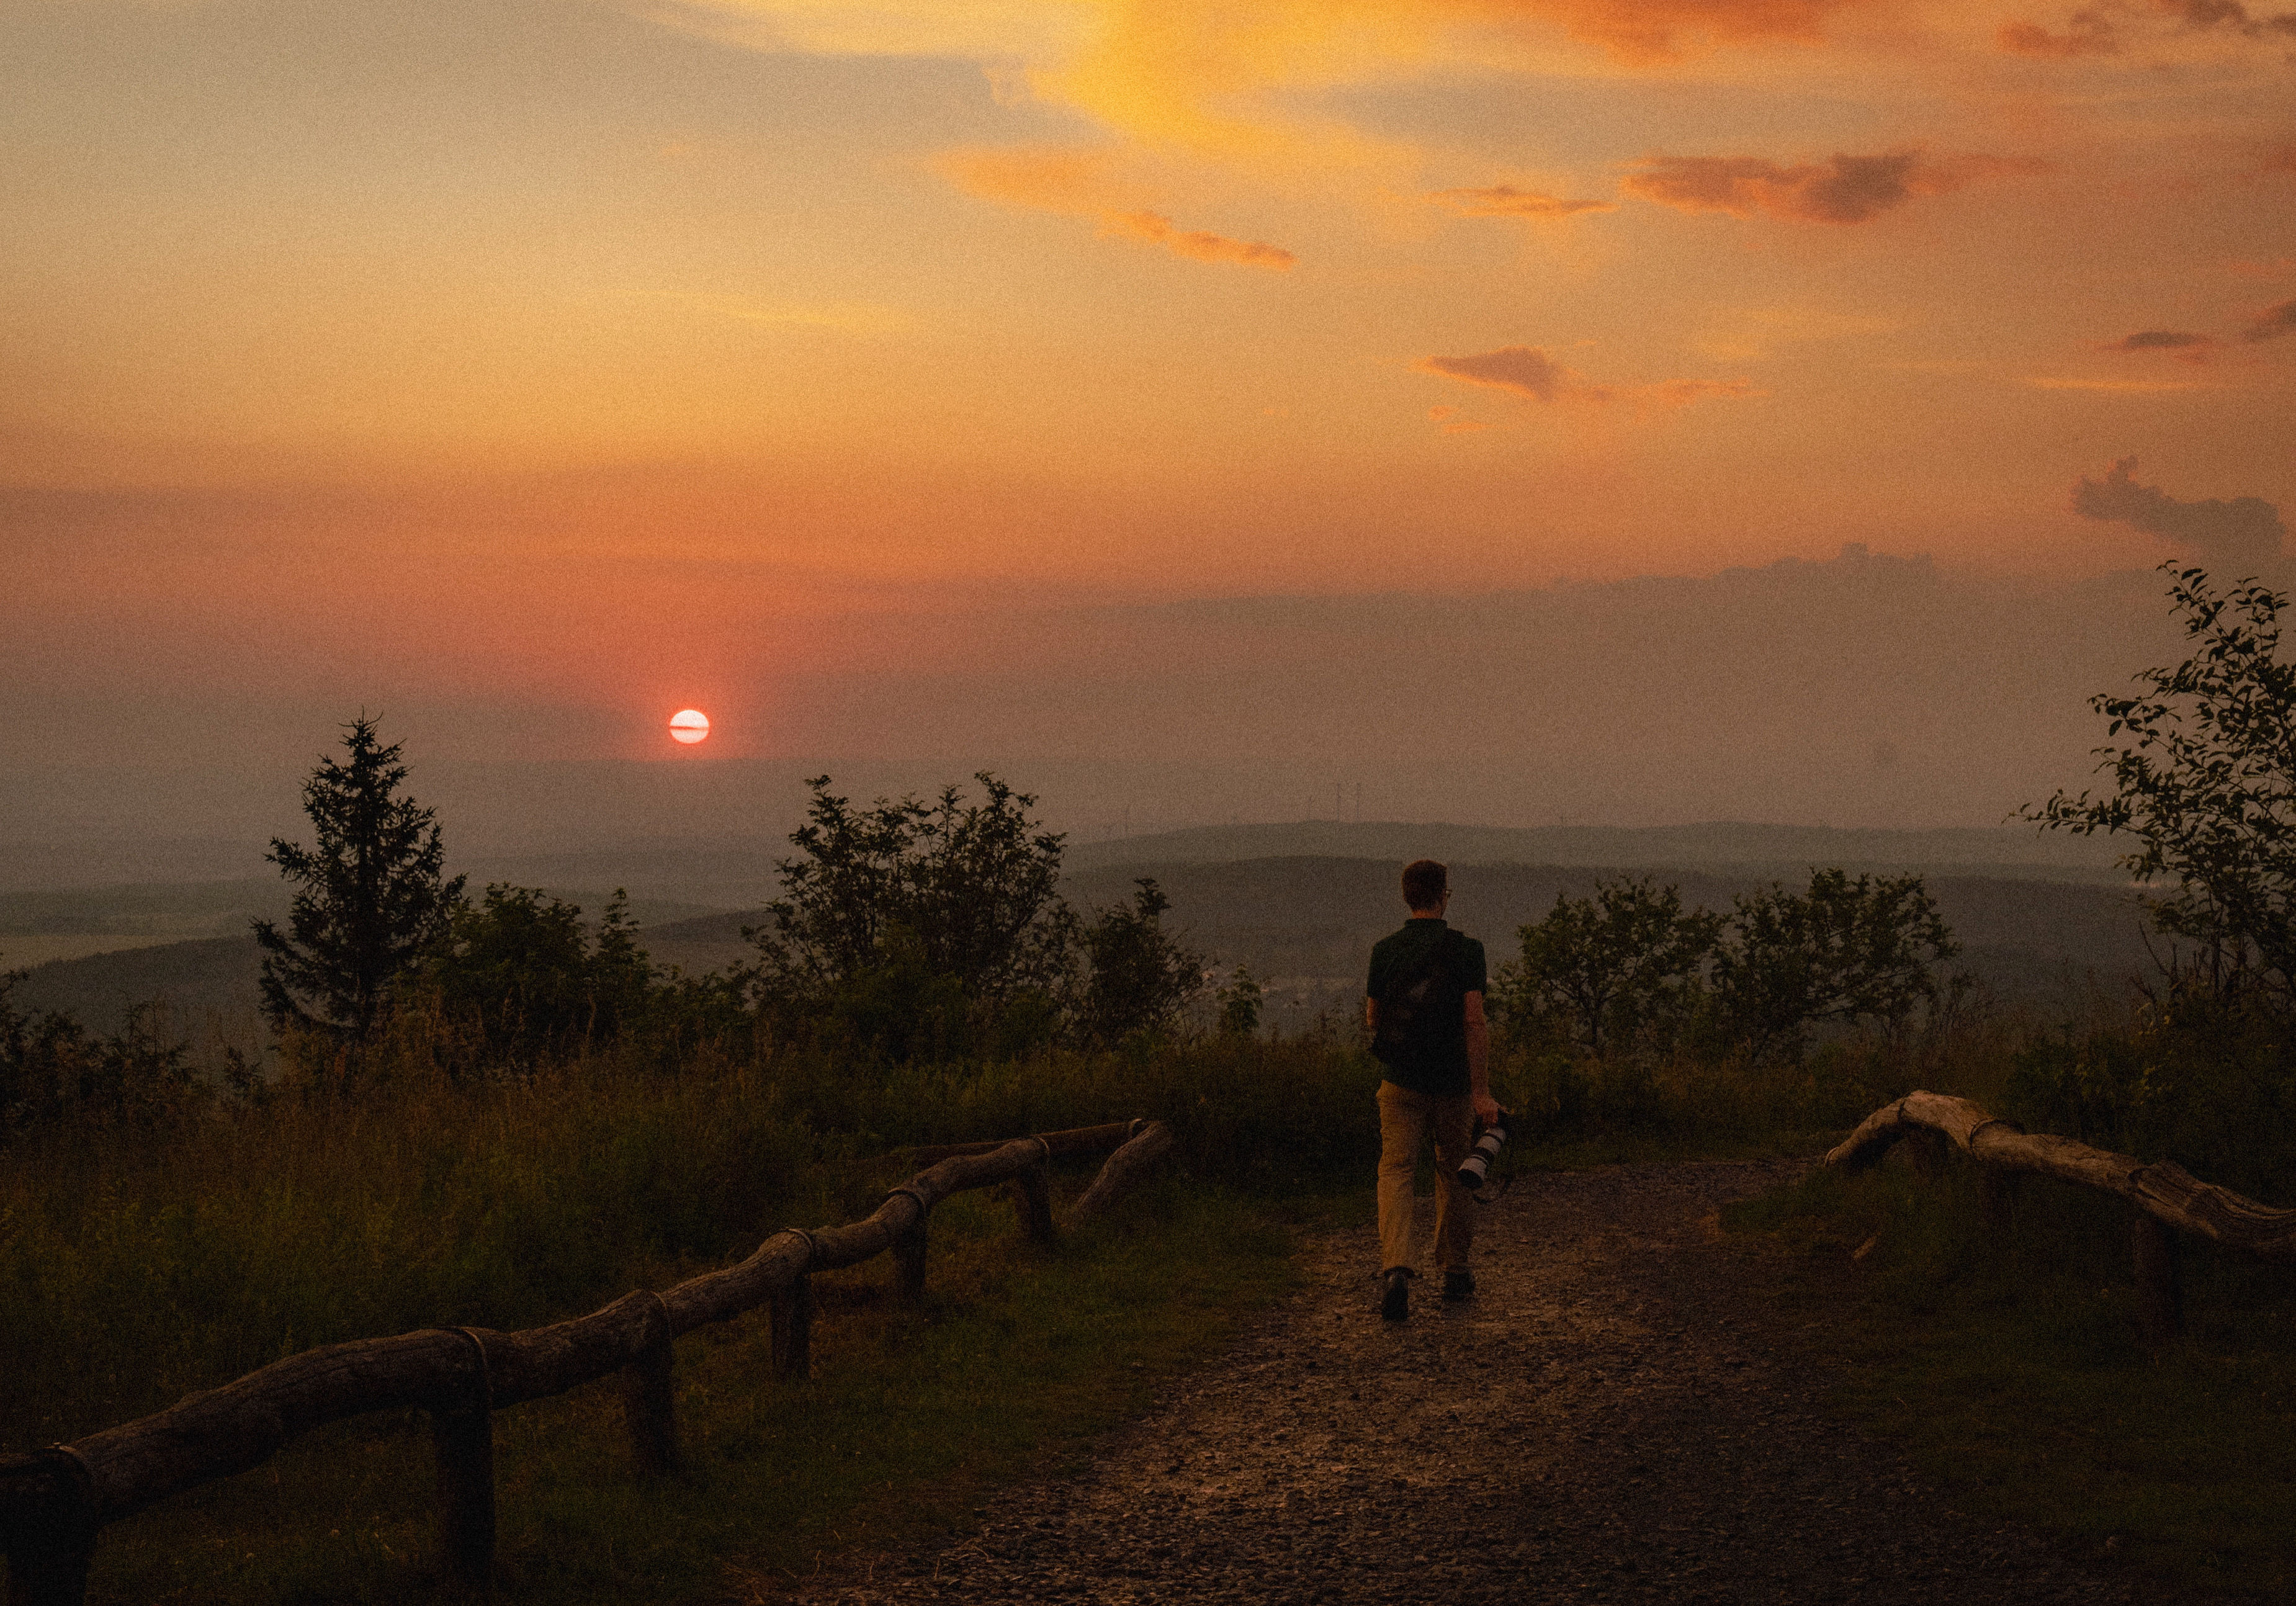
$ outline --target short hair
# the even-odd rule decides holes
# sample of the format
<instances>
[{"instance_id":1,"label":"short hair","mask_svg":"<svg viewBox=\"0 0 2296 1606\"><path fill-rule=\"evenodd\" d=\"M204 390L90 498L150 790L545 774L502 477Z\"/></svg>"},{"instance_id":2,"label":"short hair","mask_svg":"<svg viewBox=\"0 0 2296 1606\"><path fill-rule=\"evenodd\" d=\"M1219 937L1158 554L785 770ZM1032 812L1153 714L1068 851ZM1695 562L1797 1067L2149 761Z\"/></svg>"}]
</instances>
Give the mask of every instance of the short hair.
<instances>
[{"instance_id":1,"label":"short hair","mask_svg":"<svg viewBox=\"0 0 2296 1606\"><path fill-rule=\"evenodd\" d=\"M1402 892L1406 904L1414 912L1434 909L1444 902L1448 893L1447 867L1443 863L1431 859L1419 859L1406 865L1402 873Z\"/></svg>"}]
</instances>

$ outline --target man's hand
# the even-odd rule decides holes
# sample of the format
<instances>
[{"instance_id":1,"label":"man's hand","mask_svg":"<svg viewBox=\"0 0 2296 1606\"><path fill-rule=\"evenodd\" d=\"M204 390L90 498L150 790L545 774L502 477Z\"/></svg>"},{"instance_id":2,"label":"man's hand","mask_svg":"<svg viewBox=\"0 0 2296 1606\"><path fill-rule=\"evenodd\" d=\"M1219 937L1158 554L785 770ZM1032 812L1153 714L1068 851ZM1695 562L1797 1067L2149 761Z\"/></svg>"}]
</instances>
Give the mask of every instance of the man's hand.
<instances>
[{"instance_id":1,"label":"man's hand","mask_svg":"<svg viewBox=\"0 0 2296 1606\"><path fill-rule=\"evenodd\" d=\"M1502 1113L1501 1108L1488 1092L1478 1092L1472 1097L1473 1110L1477 1118L1487 1127L1496 1125Z\"/></svg>"}]
</instances>

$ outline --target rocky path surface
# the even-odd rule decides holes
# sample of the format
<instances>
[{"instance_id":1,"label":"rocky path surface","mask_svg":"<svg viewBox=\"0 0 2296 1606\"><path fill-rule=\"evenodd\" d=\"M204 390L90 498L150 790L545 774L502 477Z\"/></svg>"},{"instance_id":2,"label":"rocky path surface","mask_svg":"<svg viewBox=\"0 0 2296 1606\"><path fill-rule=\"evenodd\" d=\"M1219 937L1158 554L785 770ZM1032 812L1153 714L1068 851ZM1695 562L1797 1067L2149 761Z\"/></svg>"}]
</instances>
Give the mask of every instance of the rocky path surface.
<instances>
[{"instance_id":1,"label":"rocky path surface","mask_svg":"<svg viewBox=\"0 0 2296 1606\"><path fill-rule=\"evenodd\" d=\"M1369 1232L1332 1234L1306 1246L1306 1286L1263 1321L1221 1364L1188 1379L1149 1416L1104 1440L1080 1475L1005 1490L964 1543L920 1553L856 1558L801 1586L797 1598L820 1606L935 1602L1499 1602L2104 1603L2180 1598L2086 1569L2033 1535L1955 1515L1900 1457L1822 1413L1817 1376L1745 1272L1747 1251L1718 1241L1710 1217L1722 1203L1786 1180L1799 1168L1783 1162L1693 1164L1531 1176L1479 1214L1478 1298L1445 1307L1423 1278L1406 1323L1378 1320Z\"/></svg>"}]
</instances>

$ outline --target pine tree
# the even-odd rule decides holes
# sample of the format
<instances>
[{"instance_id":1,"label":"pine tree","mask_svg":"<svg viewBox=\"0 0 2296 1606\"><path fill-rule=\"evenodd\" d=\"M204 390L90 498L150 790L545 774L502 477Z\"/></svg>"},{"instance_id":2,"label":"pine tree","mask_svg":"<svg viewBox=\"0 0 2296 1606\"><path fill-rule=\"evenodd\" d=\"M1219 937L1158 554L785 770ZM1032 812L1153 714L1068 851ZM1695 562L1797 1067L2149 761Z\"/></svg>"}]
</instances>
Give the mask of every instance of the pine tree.
<instances>
[{"instance_id":1,"label":"pine tree","mask_svg":"<svg viewBox=\"0 0 2296 1606\"><path fill-rule=\"evenodd\" d=\"M261 1008L275 1029L292 1024L350 1042L365 1040L377 1026L399 973L447 933L450 914L460 903L465 879L442 880L443 850L435 810L394 794L407 773L398 744L378 744L374 720L363 715L345 728L346 763L324 757L303 787L304 808L316 831L312 849L275 838L266 856L298 889L291 902L286 934L266 919L252 922L262 951Z\"/></svg>"}]
</instances>

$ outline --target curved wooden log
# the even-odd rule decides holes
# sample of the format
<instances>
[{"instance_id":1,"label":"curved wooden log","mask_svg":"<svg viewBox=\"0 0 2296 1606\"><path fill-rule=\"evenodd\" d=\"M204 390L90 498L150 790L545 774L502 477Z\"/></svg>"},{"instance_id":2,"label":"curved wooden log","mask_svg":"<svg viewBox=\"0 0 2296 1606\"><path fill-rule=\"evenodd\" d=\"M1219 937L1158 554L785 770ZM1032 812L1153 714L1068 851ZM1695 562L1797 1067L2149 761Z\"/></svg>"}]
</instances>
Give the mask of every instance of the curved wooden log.
<instances>
[{"instance_id":1,"label":"curved wooden log","mask_svg":"<svg viewBox=\"0 0 2296 1606\"><path fill-rule=\"evenodd\" d=\"M291 1439L318 1426L372 1411L414 1406L450 1408L467 1395L478 1358L469 1340L457 1331L434 1330L330 1346L284 1359L217 1389L191 1395L166 1411L89 1436L69 1446L88 1471L98 1520L108 1524L184 1489L259 1465Z\"/></svg>"},{"instance_id":2,"label":"curved wooden log","mask_svg":"<svg viewBox=\"0 0 2296 1606\"><path fill-rule=\"evenodd\" d=\"M1025 1141L1045 1143L1047 1158L1062 1158L1076 1154L1110 1151L1134 1136L1140 1123L1136 1120L1108 1123L1092 1127L1037 1135ZM927 1164L949 1158L988 1154L1007 1144L1010 1140L998 1139L970 1143L921 1146L905 1151L914 1162Z\"/></svg>"},{"instance_id":3,"label":"curved wooden log","mask_svg":"<svg viewBox=\"0 0 2296 1606\"><path fill-rule=\"evenodd\" d=\"M1139 1126L1138 1134L1112 1153L1092 1184L1070 1209L1067 1222L1070 1227L1080 1226L1105 1212L1120 1197L1143 1180L1153 1164L1175 1145L1173 1135L1162 1121L1150 1121Z\"/></svg>"},{"instance_id":4,"label":"curved wooden log","mask_svg":"<svg viewBox=\"0 0 2296 1606\"><path fill-rule=\"evenodd\" d=\"M767 1238L750 1257L734 1266L682 1282L661 1294L674 1336L709 1324L728 1320L764 1304L807 1274L813 1249L806 1233L786 1230Z\"/></svg>"},{"instance_id":5,"label":"curved wooden log","mask_svg":"<svg viewBox=\"0 0 2296 1606\"><path fill-rule=\"evenodd\" d=\"M1173 1141L1162 1124L1133 1121L947 1151L861 1221L815 1231L774 1233L744 1260L659 1293L635 1291L589 1315L522 1332L436 1329L324 1347L275 1363L217 1389L192 1394L166 1410L35 1455L0 1456L0 1546L10 1557L12 1578L55 1576L57 1598L76 1597L94 1530L185 1489L257 1467L296 1437L324 1424L378 1410L422 1408L450 1422L504 1406L555 1394L638 1366L644 1458L667 1466L676 1462L674 1418L666 1408L670 1340L769 1304L801 1304L811 1272L852 1265L918 1239L933 1206L952 1194L1031 1176L1052 1157L1121 1143L1078 1208L1080 1217L1095 1213L1127 1188Z\"/></svg>"},{"instance_id":6,"label":"curved wooden log","mask_svg":"<svg viewBox=\"0 0 2296 1606\"><path fill-rule=\"evenodd\" d=\"M2120 1196L2169 1227L2268 1258L2296 1259L2296 1209L2275 1209L2192 1176L2170 1161L2147 1162L2059 1136L2027 1133L1965 1099L1917 1091L1876 1110L1826 1156L1824 1163L1853 1170L1874 1162L1898 1140L1918 1131L1938 1131L1986 1165L2010 1171L2038 1173Z\"/></svg>"}]
</instances>

